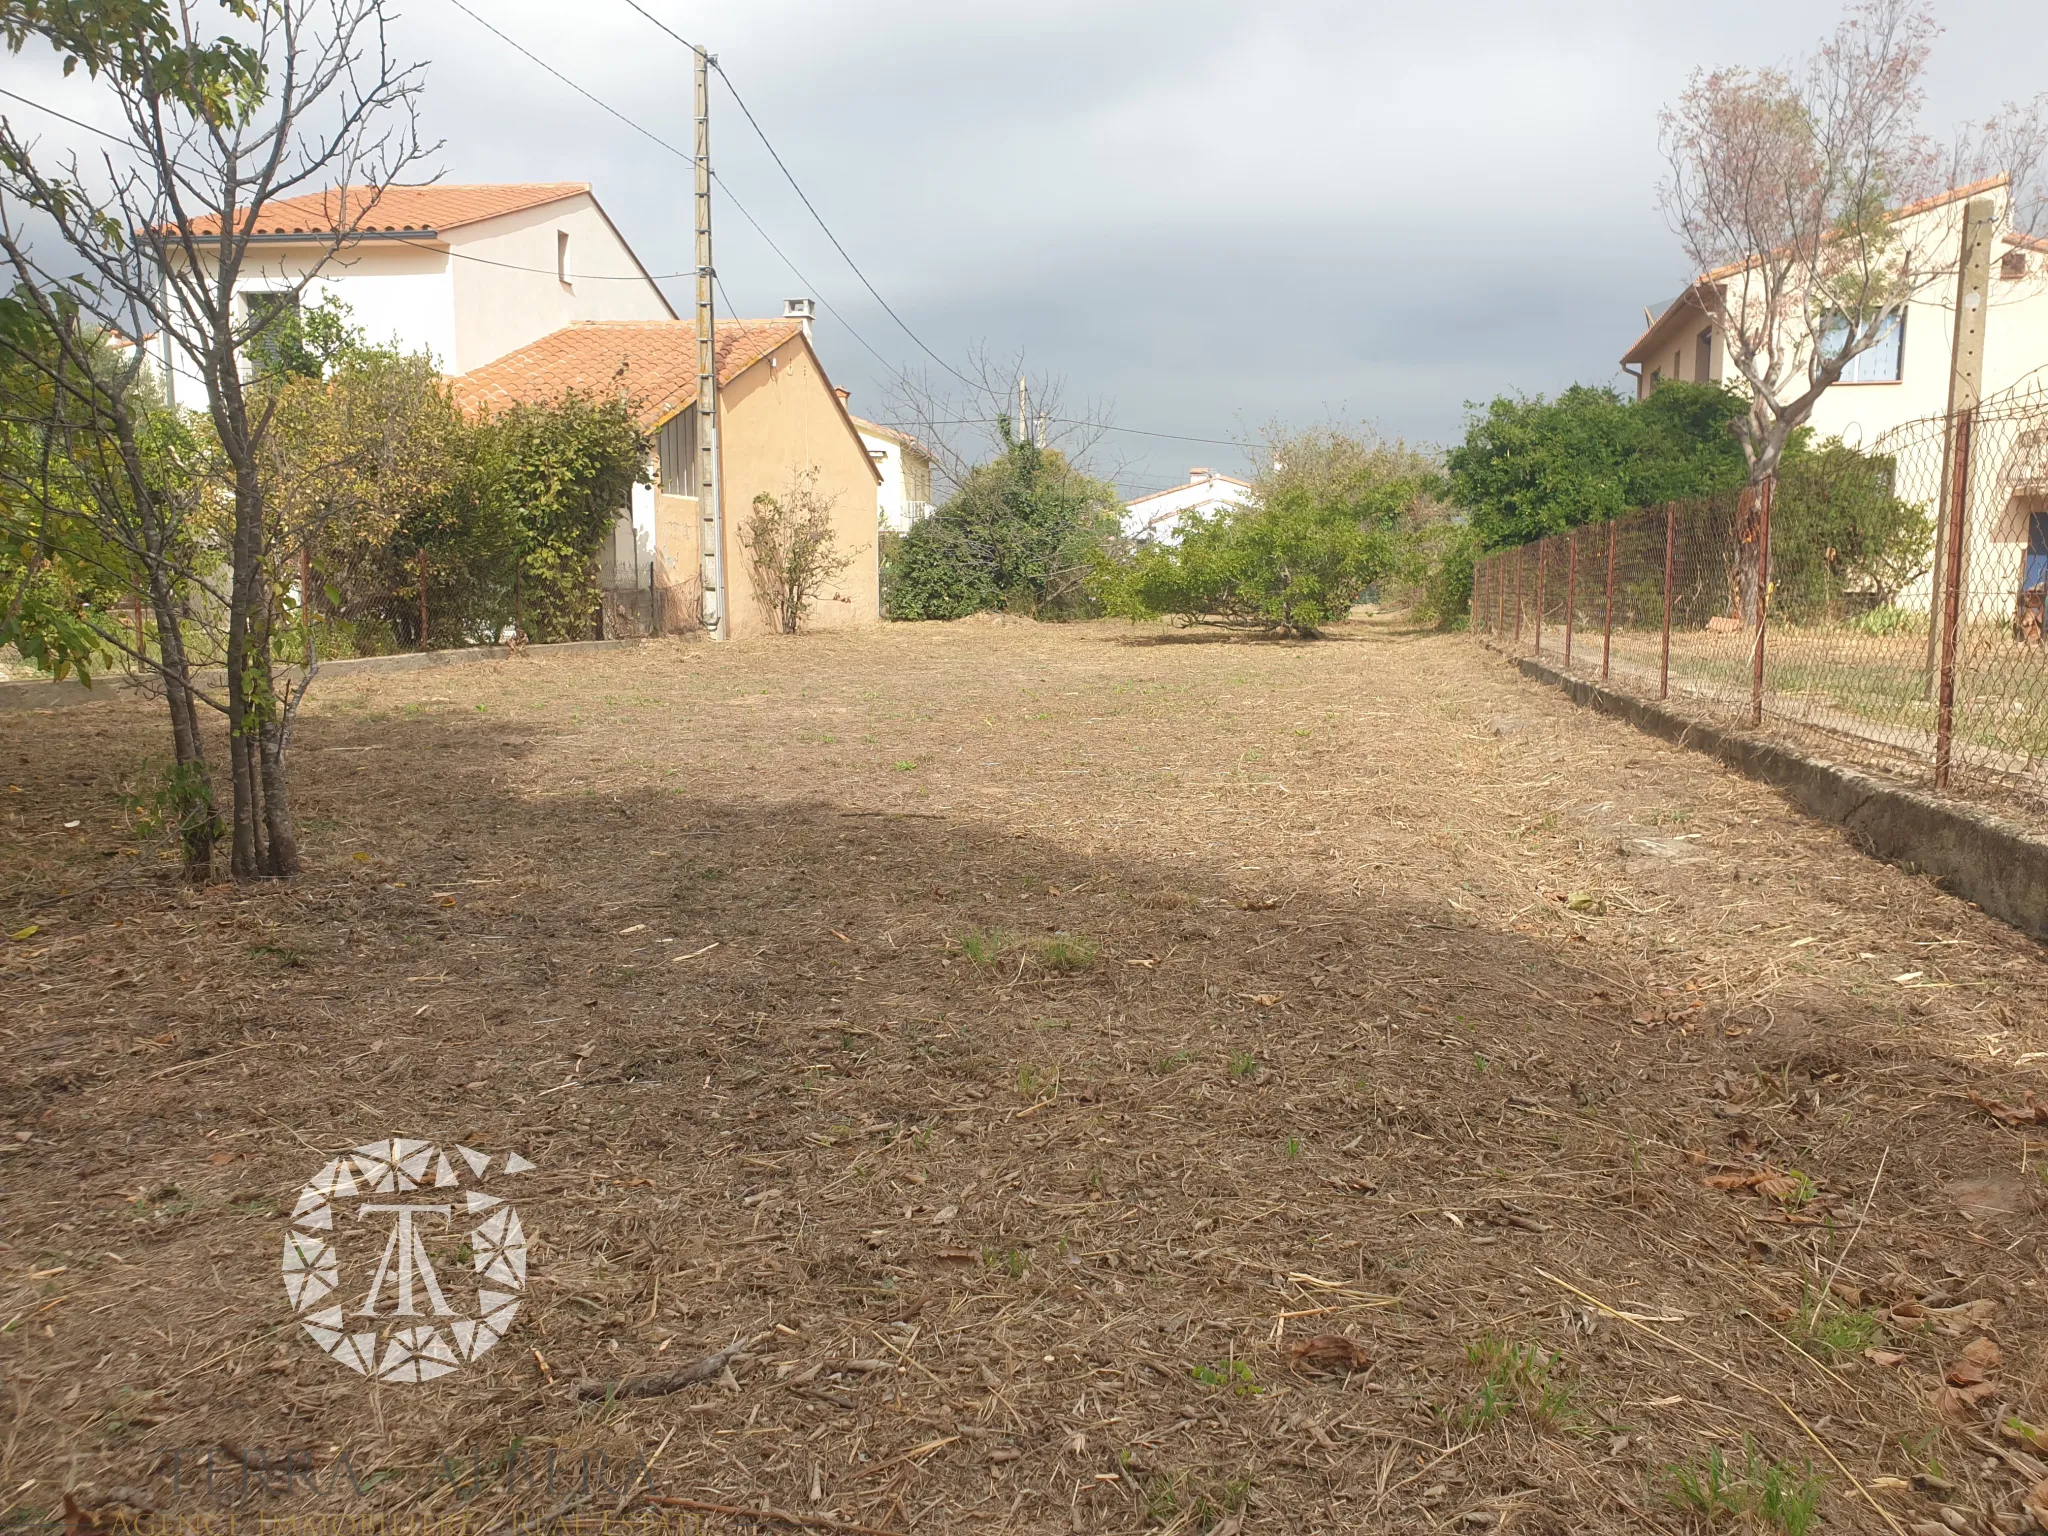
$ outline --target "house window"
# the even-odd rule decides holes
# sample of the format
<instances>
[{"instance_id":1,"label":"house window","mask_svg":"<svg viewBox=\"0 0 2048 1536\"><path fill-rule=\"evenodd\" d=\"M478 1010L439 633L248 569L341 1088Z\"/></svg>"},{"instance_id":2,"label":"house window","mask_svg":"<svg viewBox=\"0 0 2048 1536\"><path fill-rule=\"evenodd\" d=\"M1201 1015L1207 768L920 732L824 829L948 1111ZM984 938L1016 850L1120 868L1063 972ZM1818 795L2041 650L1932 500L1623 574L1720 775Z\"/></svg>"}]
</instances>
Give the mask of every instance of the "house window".
<instances>
[{"instance_id":1,"label":"house window","mask_svg":"<svg viewBox=\"0 0 2048 1536\"><path fill-rule=\"evenodd\" d=\"M665 494L683 496L698 495L697 484L699 468L697 411L693 404L661 426L657 435L657 452L660 490Z\"/></svg>"},{"instance_id":2,"label":"house window","mask_svg":"<svg viewBox=\"0 0 2048 1536\"><path fill-rule=\"evenodd\" d=\"M573 287L573 275L571 263L570 234L565 230L557 230L557 257L558 279L564 287Z\"/></svg>"},{"instance_id":3,"label":"house window","mask_svg":"<svg viewBox=\"0 0 2048 1536\"><path fill-rule=\"evenodd\" d=\"M1696 381L1704 383L1710 381L1712 362L1712 329L1708 328L1702 330L1696 339Z\"/></svg>"},{"instance_id":4,"label":"house window","mask_svg":"<svg viewBox=\"0 0 2048 1536\"><path fill-rule=\"evenodd\" d=\"M1854 384L1899 382L1902 377L1902 365L1904 318L1903 313L1892 316L1883 326L1875 342L1848 362L1840 377L1840 382ZM1830 315L1825 323L1821 345L1823 355L1834 355L1845 345L1848 338L1848 323L1841 315Z\"/></svg>"}]
</instances>

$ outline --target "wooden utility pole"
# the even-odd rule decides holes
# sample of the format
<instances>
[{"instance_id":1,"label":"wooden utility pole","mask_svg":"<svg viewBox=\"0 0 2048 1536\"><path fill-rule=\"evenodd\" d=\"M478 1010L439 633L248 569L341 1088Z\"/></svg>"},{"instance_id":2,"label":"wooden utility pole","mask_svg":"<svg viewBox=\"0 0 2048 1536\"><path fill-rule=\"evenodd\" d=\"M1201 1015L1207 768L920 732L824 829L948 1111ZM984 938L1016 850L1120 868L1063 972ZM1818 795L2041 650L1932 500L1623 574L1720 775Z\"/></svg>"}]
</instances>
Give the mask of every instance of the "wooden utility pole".
<instances>
[{"instance_id":1,"label":"wooden utility pole","mask_svg":"<svg viewBox=\"0 0 2048 1536\"><path fill-rule=\"evenodd\" d=\"M697 485L700 508L700 567L703 623L711 639L730 638L719 458L713 260L712 248L708 70L717 61L700 47L695 49L695 176L696 336L698 353L697 430L699 462Z\"/></svg>"},{"instance_id":2,"label":"wooden utility pole","mask_svg":"<svg viewBox=\"0 0 2048 1536\"><path fill-rule=\"evenodd\" d=\"M1951 540L1950 492L1958 474L1967 475L1969 466L1958 459L1959 439L1966 453L1969 440L1967 427L1958 434L1958 418L1975 411L1981 396L1984 342L1995 207L1991 198L1976 198L1966 204L1962 232L1947 413L1930 585L1926 683L1929 699L1935 694L1940 667L1941 615L1949 561L1954 560L1958 577L1966 570L1968 525L1966 508L1960 536Z\"/></svg>"}]
</instances>

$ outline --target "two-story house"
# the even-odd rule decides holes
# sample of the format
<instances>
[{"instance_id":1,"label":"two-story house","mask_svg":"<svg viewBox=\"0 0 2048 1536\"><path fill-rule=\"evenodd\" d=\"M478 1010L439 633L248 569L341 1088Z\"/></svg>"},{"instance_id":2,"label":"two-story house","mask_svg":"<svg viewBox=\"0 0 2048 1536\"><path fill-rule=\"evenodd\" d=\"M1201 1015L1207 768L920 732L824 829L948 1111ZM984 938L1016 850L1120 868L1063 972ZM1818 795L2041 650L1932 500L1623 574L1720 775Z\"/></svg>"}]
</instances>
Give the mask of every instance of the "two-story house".
<instances>
[{"instance_id":1,"label":"two-story house","mask_svg":"<svg viewBox=\"0 0 2048 1536\"><path fill-rule=\"evenodd\" d=\"M1956 267L1960 258L1965 206L1974 197L1993 199L1996 232L1984 337L1981 394L1987 404L2048 382L2048 243L2011 230L2008 220L2009 183L1998 178L1957 188L1894 212L1898 245L1936 262L1935 272L1873 347L1852 359L1841 380L1819 396L1808 422L1816 439L1839 438L1852 448L1883 452L1888 434L1909 430L1947 411L1955 323ZM1642 399L1667 380L1721 383L1741 393L1748 386L1729 361L1712 298L1738 305L1746 268L1739 264L1702 275L1656 315L1621 360ZM1970 541L1977 569L2002 585L2020 583L2024 553L2037 541L2048 555L2048 530L2025 490L2039 477L2013 477L2002 464L1978 463L1972 473L1981 486L2012 488L1996 506L1990 493L1973 499ZM1936 485L1901 482L1898 493L1933 509L1939 495ZM1925 577L1899 595L1900 605L1924 610L1930 602L1930 581ZM2048 446L2028 441L2012 450L2039 456ZM1939 462L1922 453L1913 462Z\"/></svg>"},{"instance_id":2,"label":"two-story house","mask_svg":"<svg viewBox=\"0 0 2048 1536\"><path fill-rule=\"evenodd\" d=\"M459 375L573 322L676 319L675 312L585 183L535 184L393 186L372 198L364 188L341 189L277 201L260 209L237 291L243 306L315 306L330 295L341 302L371 342L431 353L444 372ZM185 405L203 398L191 365L158 345L173 399ZM335 230L351 229L342 248L335 250ZM200 219L195 232L205 235L215 226Z\"/></svg>"}]
</instances>

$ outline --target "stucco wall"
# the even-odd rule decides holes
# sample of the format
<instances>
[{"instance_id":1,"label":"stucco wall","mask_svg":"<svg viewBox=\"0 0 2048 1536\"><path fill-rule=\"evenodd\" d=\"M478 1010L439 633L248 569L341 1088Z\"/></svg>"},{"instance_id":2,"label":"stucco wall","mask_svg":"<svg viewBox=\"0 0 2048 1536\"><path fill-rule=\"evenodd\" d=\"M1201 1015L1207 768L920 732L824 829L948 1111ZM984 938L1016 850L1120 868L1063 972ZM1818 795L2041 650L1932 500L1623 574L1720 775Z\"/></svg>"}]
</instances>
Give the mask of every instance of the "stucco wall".
<instances>
[{"instance_id":1,"label":"stucco wall","mask_svg":"<svg viewBox=\"0 0 2048 1536\"><path fill-rule=\"evenodd\" d=\"M571 198L468 225L448 233L452 257L453 325L458 348L447 371L465 373L577 321L675 319L657 288L643 276L631 253L588 193ZM557 280L557 234L566 231L570 237L571 283Z\"/></svg>"},{"instance_id":2,"label":"stucco wall","mask_svg":"<svg viewBox=\"0 0 2048 1536\"><path fill-rule=\"evenodd\" d=\"M313 308L330 294L347 304L351 320L374 345L396 344L401 351L429 351L445 372L457 351L450 254L440 246L393 240L366 240L322 263L316 247L254 244L235 288L238 293L290 290L305 281L302 304ZM169 358L172 401L187 408L205 408L204 385L190 359L180 353ZM306 280L317 267L319 275Z\"/></svg>"},{"instance_id":3,"label":"stucco wall","mask_svg":"<svg viewBox=\"0 0 2048 1536\"><path fill-rule=\"evenodd\" d=\"M701 628L700 523L700 502L698 498L655 494L655 546L651 558L652 576L660 602L660 626L664 632L675 633Z\"/></svg>"},{"instance_id":4,"label":"stucco wall","mask_svg":"<svg viewBox=\"0 0 2048 1536\"><path fill-rule=\"evenodd\" d=\"M351 319L374 345L395 344L401 351L430 351L444 373L467 372L576 321L670 319L673 313L588 193L448 231L443 240L366 238L322 261L319 245L253 243L237 292L293 289L317 266L320 274L307 283L302 302L310 308L331 293L349 306ZM203 385L189 359L169 356L173 398L180 405L204 407ZM570 235L572 282L565 287L557 278L557 231Z\"/></svg>"},{"instance_id":5,"label":"stucco wall","mask_svg":"<svg viewBox=\"0 0 2048 1536\"><path fill-rule=\"evenodd\" d=\"M816 491L833 501L833 529L840 552L854 555L851 565L823 592L806 623L813 628L844 627L878 620L877 482L863 443L845 415L805 341L795 337L744 372L724 390L721 450L732 639L776 632L776 623L755 595L748 558L739 535L757 493L786 496L799 473L817 470Z\"/></svg>"}]
</instances>

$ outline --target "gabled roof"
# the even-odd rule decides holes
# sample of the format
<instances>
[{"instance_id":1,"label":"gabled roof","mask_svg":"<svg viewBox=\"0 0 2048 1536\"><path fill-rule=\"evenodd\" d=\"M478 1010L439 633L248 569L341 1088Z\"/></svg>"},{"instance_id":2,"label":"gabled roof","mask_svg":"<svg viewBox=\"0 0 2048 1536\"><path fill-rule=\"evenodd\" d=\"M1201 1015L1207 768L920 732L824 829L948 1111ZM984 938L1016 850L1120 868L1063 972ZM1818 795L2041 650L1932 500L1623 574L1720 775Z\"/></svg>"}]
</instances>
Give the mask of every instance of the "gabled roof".
<instances>
[{"instance_id":1,"label":"gabled roof","mask_svg":"<svg viewBox=\"0 0 2048 1536\"><path fill-rule=\"evenodd\" d=\"M382 189L354 186L277 200L261 207L253 233L273 236L330 235L342 230L363 233L408 233L429 235L591 192L589 183L569 183L389 186ZM219 217L208 215L191 220L194 234L218 233Z\"/></svg>"},{"instance_id":2,"label":"gabled roof","mask_svg":"<svg viewBox=\"0 0 2048 1536\"><path fill-rule=\"evenodd\" d=\"M885 439L928 459L931 457L930 452L915 436L901 429L850 416L851 421L860 433Z\"/></svg>"},{"instance_id":3,"label":"gabled roof","mask_svg":"<svg viewBox=\"0 0 2048 1536\"><path fill-rule=\"evenodd\" d=\"M626 397L640 426L651 431L696 401L698 360L694 321L576 322L453 380L456 400L468 410L487 411L554 400L572 391L596 398ZM788 340L803 335L800 320L725 320L715 326L718 377L722 387Z\"/></svg>"},{"instance_id":4,"label":"gabled roof","mask_svg":"<svg viewBox=\"0 0 2048 1536\"><path fill-rule=\"evenodd\" d=\"M1252 490L1251 483L1226 474L1212 472L1202 480L1192 480L1138 497L1126 503L1127 509L1134 509L1151 500L1215 486L1234 486L1246 491ZM1219 492L1217 500L1230 500L1234 499L1226 492Z\"/></svg>"},{"instance_id":5,"label":"gabled roof","mask_svg":"<svg viewBox=\"0 0 2048 1536\"><path fill-rule=\"evenodd\" d=\"M1623 365L1644 360L1640 356L1666 326L1666 322L1682 311L1687 301L1691 300L1695 309L1703 308L1698 299L1700 290L1718 285L1753 265L1762 258L1752 257L1723 265L1701 275L1649 325L1621 358ZM1885 216L1890 221L1913 217L1952 203L1979 195L2010 183L2010 176L2001 174L1939 193L1898 207ZM2007 234L2007 240L2016 244L2024 243L2029 237Z\"/></svg>"}]
</instances>

